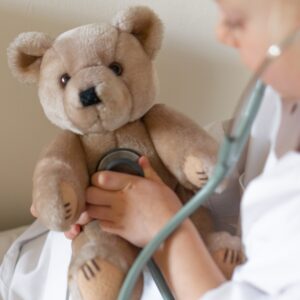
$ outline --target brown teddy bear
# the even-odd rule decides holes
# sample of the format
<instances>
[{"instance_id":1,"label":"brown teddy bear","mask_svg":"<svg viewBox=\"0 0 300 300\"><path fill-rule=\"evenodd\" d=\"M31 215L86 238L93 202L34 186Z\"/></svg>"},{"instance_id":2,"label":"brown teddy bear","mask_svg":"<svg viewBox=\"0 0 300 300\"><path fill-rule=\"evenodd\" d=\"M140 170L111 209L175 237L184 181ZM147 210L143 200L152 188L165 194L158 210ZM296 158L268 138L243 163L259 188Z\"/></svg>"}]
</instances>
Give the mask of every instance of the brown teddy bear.
<instances>
[{"instance_id":1,"label":"brown teddy bear","mask_svg":"<svg viewBox=\"0 0 300 300\"><path fill-rule=\"evenodd\" d=\"M64 33L53 39L43 33L35 32L21 33L8 48L9 65L14 75L24 83L38 83L38 94L45 113L48 119L63 130L44 151L35 169L33 181L33 203L40 219L50 230L67 231L85 209L85 191L89 184L89 178L96 171L99 160L107 152L116 148L128 148L148 157L156 170L166 184L176 191L183 201L187 200L188 190L195 190L202 187L211 175L215 164L218 145L209 135L188 118L164 105L156 104L157 82L153 61L161 46L163 26L160 20L148 7L132 7L118 14L112 24L90 25L82 26ZM72 292L74 299L116 299L119 290L125 275L137 254L137 249L119 237L103 232L96 221L91 221L73 242L73 255L69 272ZM207 211L203 207L192 217L206 242L213 231L212 221ZM217 258L224 262L225 248L220 246L214 253ZM140 298L142 285L141 279L135 290L134 298Z\"/></svg>"}]
</instances>

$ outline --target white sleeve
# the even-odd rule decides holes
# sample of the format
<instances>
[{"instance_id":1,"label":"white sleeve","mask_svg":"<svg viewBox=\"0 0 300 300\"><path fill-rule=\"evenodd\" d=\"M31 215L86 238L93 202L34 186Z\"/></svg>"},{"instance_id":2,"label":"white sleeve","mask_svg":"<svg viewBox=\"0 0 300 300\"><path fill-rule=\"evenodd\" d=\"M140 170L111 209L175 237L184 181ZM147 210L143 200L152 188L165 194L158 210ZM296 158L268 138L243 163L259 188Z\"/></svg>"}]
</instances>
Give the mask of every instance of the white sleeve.
<instances>
[{"instance_id":1,"label":"white sleeve","mask_svg":"<svg viewBox=\"0 0 300 300\"><path fill-rule=\"evenodd\" d=\"M245 282L241 282L229 281L218 288L208 292L198 300L218 300L222 299L231 300L254 300L252 299L259 300L293 300L300 299L300 284L291 286L289 288L282 291L278 293L273 295L267 294L253 286Z\"/></svg>"}]
</instances>

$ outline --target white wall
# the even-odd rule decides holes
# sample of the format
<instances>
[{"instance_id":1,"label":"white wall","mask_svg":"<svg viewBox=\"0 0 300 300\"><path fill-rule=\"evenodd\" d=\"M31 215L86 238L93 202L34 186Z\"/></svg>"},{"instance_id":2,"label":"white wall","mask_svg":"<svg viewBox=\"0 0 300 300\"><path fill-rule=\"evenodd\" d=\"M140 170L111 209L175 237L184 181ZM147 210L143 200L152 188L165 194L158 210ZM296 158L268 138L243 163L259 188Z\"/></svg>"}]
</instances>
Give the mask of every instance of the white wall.
<instances>
[{"instance_id":1,"label":"white wall","mask_svg":"<svg viewBox=\"0 0 300 300\"><path fill-rule=\"evenodd\" d=\"M234 103L248 75L240 66L238 59L232 50L227 49L216 42L214 35L214 26L217 15L215 6L212 0L136 0L50 0L0 0L0 25L1 31L0 48L0 83L1 91L0 130L1 147L0 178L0 230L32 221L29 212L29 208L31 200L31 180L33 169L39 153L42 148L54 136L56 129L45 119L39 104L34 86L22 86L11 76L6 64L6 48L17 34L24 31L44 31L54 36L72 27L88 23L107 21L121 8L135 4L142 4L150 6L159 14L165 25L165 36L163 48L157 60L157 64L161 87L159 101L173 106L203 124L219 119L227 118L231 115Z\"/></svg>"}]
</instances>

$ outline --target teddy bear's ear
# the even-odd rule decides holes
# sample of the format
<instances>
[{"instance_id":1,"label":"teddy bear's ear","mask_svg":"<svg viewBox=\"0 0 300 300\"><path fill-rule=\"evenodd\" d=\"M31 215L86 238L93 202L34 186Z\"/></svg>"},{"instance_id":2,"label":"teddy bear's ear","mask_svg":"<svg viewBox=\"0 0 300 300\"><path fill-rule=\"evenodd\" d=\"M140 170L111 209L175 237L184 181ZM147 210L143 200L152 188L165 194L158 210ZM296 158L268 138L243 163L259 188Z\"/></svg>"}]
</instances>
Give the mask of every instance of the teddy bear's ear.
<instances>
[{"instance_id":1,"label":"teddy bear's ear","mask_svg":"<svg viewBox=\"0 0 300 300\"><path fill-rule=\"evenodd\" d=\"M42 58L45 53L51 46L53 41L50 37L43 33L37 32L27 32L19 34L16 38L10 45L7 51L8 59L8 64L10 68L13 75L18 78L21 82L28 83L34 83L38 81L40 69Z\"/></svg>"},{"instance_id":2,"label":"teddy bear's ear","mask_svg":"<svg viewBox=\"0 0 300 300\"><path fill-rule=\"evenodd\" d=\"M161 21L158 17L150 8L143 6L137 6L135 7L131 7L117 14L113 21L113 25L123 31L133 34L139 41L142 45L145 51L151 59L154 59L157 53L161 46L162 40L163 30L163 26Z\"/></svg>"}]
</instances>

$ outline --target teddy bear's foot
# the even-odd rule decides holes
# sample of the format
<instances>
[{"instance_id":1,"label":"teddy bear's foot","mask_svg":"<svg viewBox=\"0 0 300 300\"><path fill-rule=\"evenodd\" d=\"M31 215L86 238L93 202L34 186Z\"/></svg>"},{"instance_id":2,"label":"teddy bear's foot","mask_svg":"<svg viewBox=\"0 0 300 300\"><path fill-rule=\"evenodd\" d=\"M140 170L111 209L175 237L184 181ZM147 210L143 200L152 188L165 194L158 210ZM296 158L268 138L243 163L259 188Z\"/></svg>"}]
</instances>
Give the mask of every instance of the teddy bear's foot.
<instances>
[{"instance_id":1,"label":"teddy bear's foot","mask_svg":"<svg viewBox=\"0 0 300 300\"><path fill-rule=\"evenodd\" d=\"M217 265L223 273L226 278L229 279L231 278L234 270L236 266L240 265L244 260L244 256L242 251L240 250L231 249L227 248L223 248L225 249L220 249L216 251L211 254L213 258Z\"/></svg>"},{"instance_id":2,"label":"teddy bear's foot","mask_svg":"<svg viewBox=\"0 0 300 300\"><path fill-rule=\"evenodd\" d=\"M77 282L80 293L82 296L83 300L113 300L117 299L118 293L120 289L125 276L125 273L120 269L115 266L111 263L103 259L99 258L95 258L88 261L79 268L77 276Z\"/></svg>"},{"instance_id":3,"label":"teddy bear's foot","mask_svg":"<svg viewBox=\"0 0 300 300\"><path fill-rule=\"evenodd\" d=\"M117 299L120 290L125 277L126 273L108 261L98 257L90 260L83 264L79 269L77 275L77 285L81 295L82 300L113 300ZM137 300L141 294L142 285L142 281L140 279L131 298Z\"/></svg>"},{"instance_id":4,"label":"teddy bear's foot","mask_svg":"<svg viewBox=\"0 0 300 300\"><path fill-rule=\"evenodd\" d=\"M119 237L102 231L98 221L92 221L84 227L82 232L73 240L72 245L73 252L72 259L69 270L69 279L70 293L73 300L113 300L117 299L118 294L127 273L138 253L138 249ZM143 278L141 275L135 288L131 299L140 299L143 287Z\"/></svg>"},{"instance_id":5,"label":"teddy bear's foot","mask_svg":"<svg viewBox=\"0 0 300 300\"><path fill-rule=\"evenodd\" d=\"M237 266L245 261L245 257L242 250L242 246L241 241L239 236L233 236L227 232L215 232L207 236L206 242L209 250L212 256L216 263L227 279L230 279L236 266Z\"/></svg>"}]
</instances>

